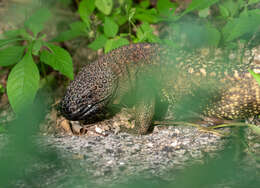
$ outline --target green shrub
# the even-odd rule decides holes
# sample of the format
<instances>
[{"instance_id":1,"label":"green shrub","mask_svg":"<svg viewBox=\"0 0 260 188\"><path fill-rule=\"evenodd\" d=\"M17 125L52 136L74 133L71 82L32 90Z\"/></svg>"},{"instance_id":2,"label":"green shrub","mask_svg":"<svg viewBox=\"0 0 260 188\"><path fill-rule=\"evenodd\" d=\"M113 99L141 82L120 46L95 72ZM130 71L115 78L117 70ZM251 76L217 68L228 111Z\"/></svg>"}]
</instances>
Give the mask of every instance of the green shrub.
<instances>
[{"instance_id":1,"label":"green shrub","mask_svg":"<svg viewBox=\"0 0 260 188\"><path fill-rule=\"evenodd\" d=\"M45 42L45 35L40 32L44 29L44 24L51 16L50 10L43 8L38 10L24 22L24 27L14 30L7 31L3 34L4 38L0 40L0 66L6 67L7 66L11 68L7 83L7 93L9 101L13 109L18 114L25 106L33 103L35 96L39 88L40 76L37 64L44 63L73 80L73 71L72 60L69 53L62 48L49 42ZM35 61L37 55L39 60Z\"/></svg>"}]
</instances>

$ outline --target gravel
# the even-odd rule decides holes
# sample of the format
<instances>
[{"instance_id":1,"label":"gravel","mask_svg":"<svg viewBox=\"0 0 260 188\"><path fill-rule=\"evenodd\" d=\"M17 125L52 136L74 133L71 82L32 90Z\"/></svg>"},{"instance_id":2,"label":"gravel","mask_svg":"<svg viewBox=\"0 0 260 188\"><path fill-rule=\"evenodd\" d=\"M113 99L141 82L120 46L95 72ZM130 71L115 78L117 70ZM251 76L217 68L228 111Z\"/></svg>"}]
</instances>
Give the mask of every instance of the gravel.
<instances>
[{"instance_id":1,"label":"gravel","mask_svg":"<svg viewBox=\"0 0 260 188\"><path fill-rule=\"evenodd\" d=\"M174 169L179 170L196 163L204 163L203 158L205 156L215 157L219 151L223 149L227 140L222 138L218 135L207 132L203 132L193 127L188 127L182 126L176 127L171 126L161 129L156 128L150 135L132 135L127 133L109 134L106 136L71 136L67 135L45 136L40 140L44 145L53 147L59 151L60 155L62 155L66 158L76 158L79 162L81 167L93 182L103 185L107 183L111 184L128 181L129 177L143 175L163 178L167 180L174 178L167 175L167 171Z\"/></svg>"}]
</instances>

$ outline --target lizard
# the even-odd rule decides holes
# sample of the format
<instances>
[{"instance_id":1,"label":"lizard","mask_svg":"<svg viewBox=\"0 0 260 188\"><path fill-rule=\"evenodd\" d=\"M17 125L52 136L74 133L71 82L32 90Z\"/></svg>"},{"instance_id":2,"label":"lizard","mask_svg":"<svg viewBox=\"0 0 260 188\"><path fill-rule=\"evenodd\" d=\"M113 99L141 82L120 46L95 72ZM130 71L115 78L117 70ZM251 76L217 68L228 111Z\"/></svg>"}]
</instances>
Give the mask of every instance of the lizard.
<instances>
[{"instance_id":1,"label":"lizard","mask_svg":"<svg viewBox=\"0 0 260 188\"><path fill-rule=\"evenodd\" d=\"M171 105L174 116L178 119L182 110L198 113L206 117L223 120L239 120L258 115L260 114L260 87L257 82L248 71L250 69L259 75L260 65L260 60L256 58L256 49L252 50L247 50L243 56L235 54L228 55L224 55L224 52L218 49L212 52L205 49L192 51L179 50L158 44L144 43L137 43L124 46L111 51L84 67L77 75L74 80L70 83L60 104L60 110L63 116L70 120L86 120L97 115L101 111L107 107L116 104L121 104L128 100L130 95L134 99L135 123L135 133L140 134L146 134L153 121L156 109L161 101Z\"/></svg>"}]
</instances>

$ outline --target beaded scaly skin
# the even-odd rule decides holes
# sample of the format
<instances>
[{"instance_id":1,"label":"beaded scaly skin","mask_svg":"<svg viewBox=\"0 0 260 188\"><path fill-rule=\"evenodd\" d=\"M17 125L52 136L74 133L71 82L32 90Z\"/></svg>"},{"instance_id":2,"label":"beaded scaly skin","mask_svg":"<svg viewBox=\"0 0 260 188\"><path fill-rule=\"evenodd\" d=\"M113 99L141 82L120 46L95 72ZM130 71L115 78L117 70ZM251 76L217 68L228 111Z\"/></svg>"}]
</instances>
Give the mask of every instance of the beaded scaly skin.
<instances>
[{"instance_id":1,"label":"beaded scaly skin","mask_svg":"<svg viewBox=\"0 0 260 188\"><path fill-rule=\"evenodd\" d=\"M139 134L145 134L152 122L156 108L156 104L162 102L166 102L171 105L177 120L183 109L192 113L195 112L207 117L221 119L243 119L260 114L260 87L248 71L250 69L257 73L260 73L260 61L256 57L260 50L256 48L250 51L248 49L243 55L239 54L234 54L228 55L218 49L213 52L206 49L202 49L192 52L179 51L163 46L156 44L141 43L121 47L104 55L81 70L76 77L70 84L60 105L62 114L69 120L86 120L94 116L112 103L124 103L123 98L130 93L135 98L135 132Z\"/></svg>"}]
</instances>

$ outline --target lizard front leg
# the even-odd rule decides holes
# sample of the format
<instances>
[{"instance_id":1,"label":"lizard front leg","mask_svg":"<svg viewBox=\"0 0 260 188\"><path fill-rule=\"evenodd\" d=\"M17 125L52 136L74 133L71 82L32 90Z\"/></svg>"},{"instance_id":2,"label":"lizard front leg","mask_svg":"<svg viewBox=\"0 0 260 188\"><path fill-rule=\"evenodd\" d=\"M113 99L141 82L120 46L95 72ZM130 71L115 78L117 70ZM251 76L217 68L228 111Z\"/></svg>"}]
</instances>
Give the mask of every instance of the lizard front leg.
<instances>
[{"instance_id":1,"label":"lizard front leg","mask_svg":"<svg viewBox=\"0 0 260 188\"><path fill-rule=\"evenodd\" d=\"M152 123L152 122L155 112L156 93L155 89L151 83L152 79L143 78L139 78L137 81L134 94L135 102L133 109L133 113L132 116L134 120L131 124L133 124L131 128L122 127L121 125L121 130L129 133L136 134L142 134L140 135L147 134L147 133Z\"/></svg>"},{"instance_id":2,"label":"lizard front leg","mask_svg":"<svg viewBox=\"0 0 260 188\"><path fill-rule=\"evenodd\" d=\"M142 99L143 100L137 102L135 110L135 122L136 132L139 134L146 134L152 123L155 111L155 97L149 96L151 97L146 97Z\"/></svg>"},{"instance_id":3,"label":"lizard front leg","mask_svg":"<svg viewBox=\"0 0 260 188\"><path fill-rule=\"evenodd\" d=\"M158 85L151 72L147 73L148 72L143 73L145 74L141 73L137 77L136 99L135 112L135 125L136 131L138 134L142 134L142 135L147 133L152 123L153 118L155 113L156 91L157 85Z\"/></svg>"},{"instance_id":4,"label":"lizard front leg","mask_svg":"<svg viewBox=\"0 0 260 188\"><path fill-rule=\"evenodd\" d=\"M151 94L148 98L148 96L143 96L137 100L133 108L127 113L130 113L132 117L131 123L127 126L124 125L120 126L120 130L131 134L135 134L142 135L147 134L150 127L151 126L155 111L155 96L154 98Z\"/></svg>"}]
</instances>

